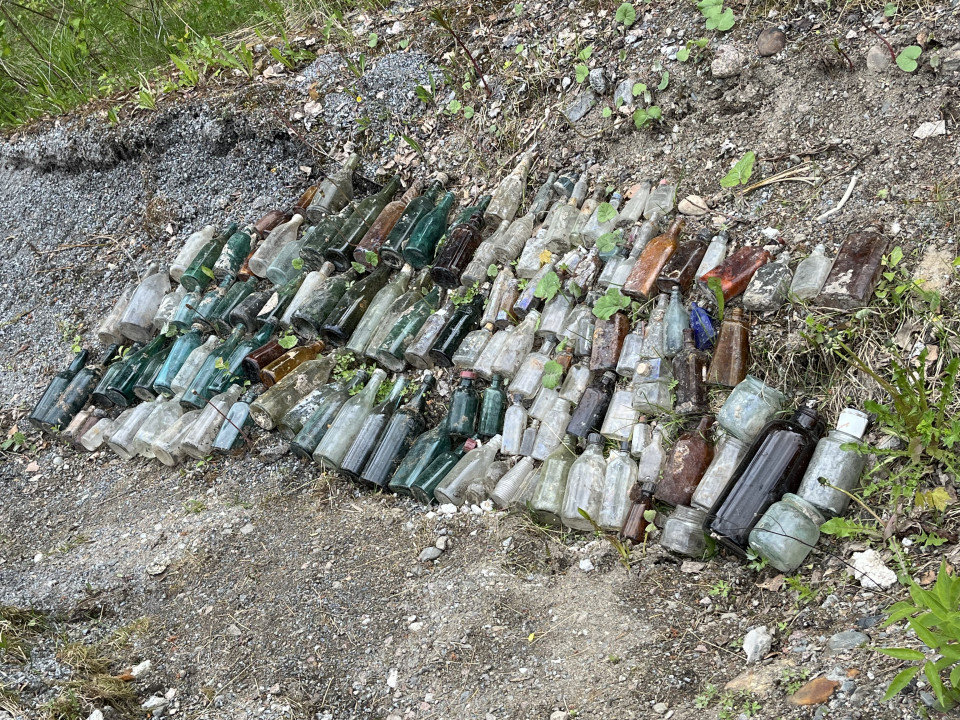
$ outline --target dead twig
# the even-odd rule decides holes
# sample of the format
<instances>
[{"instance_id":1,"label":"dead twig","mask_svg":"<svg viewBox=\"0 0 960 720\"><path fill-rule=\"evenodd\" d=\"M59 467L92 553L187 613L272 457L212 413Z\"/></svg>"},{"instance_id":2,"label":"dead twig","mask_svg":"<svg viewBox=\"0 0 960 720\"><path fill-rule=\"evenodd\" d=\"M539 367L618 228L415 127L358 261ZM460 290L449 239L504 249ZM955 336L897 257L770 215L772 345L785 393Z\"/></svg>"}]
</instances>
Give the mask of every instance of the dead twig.
<instances>
[{"instance_id":1,"label":"dead twig","mask_svg":"<svg viewBox=\"0 0 960 720\"><path fill-rule=\"evenodd\" d=\"M813 186L815 183L816 177L803 175L802 174L810 171L810 165L802 165L781 172L747 187L743 191L743 195L752 191L771 184L790 181L803 182Z\"/></svg>"},{"instance_id":2,"label":"dead twig","mask_svg":"<svg viewBox=\"0 0 960 720\"><path fill-rule=\"evenodd\" d=\"M439 25L452 36L455 41L465 53L472 64L477 75L484 87L488 98L492 96L492 92L487 84L482 71L477 62L472 54L446 19L442 9L438 8L428 12L428 17Z\"/></svg>"},{"instance_id":3,"label":"dead twig","mask_svg":"<svg viewBox=\"0 0 960 720\"><path fill-rule=\"evenodd\" d=\"M828 218L841 210L849 199L856 185L859 175L853 175L845 193L838 204L833 208L820 215L817 219L817 221L823 223Z\"/></svg>"},{"instance_id":4,"label":"dead twig","mask_svg":"<svg viewBox=\"0 0 960 720\"><path fill-rule=\"evenodd\" d=\"M43 254L49 255L72 249L83 248L96 248L109 246L107 243L80 243L82 244L77 244L58 247L48 251L39 251Z\"/></svg>"},{"instance_id":5,"label":"dead twig","mask_svg":"<svg viewBox=\"0 0 960 720\"><path fill-rule=\"evenodd\" d=\"M887 48L892 59L896 64L896 54L893 48L889 42L875 29L862 22L862 26L873 34L879 39L880 39Z\"/></svg>"}]
</instances>

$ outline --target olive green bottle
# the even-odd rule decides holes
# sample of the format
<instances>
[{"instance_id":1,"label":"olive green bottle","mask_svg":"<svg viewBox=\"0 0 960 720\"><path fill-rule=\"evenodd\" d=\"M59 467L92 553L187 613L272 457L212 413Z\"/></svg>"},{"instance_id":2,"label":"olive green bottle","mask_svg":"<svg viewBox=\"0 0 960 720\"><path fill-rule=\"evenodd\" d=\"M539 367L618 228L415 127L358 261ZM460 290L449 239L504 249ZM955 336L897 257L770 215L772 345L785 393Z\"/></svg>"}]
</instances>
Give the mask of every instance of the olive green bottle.
<instances>
[{"instance_id":1,"label":"olive green bottle","mask_svg":"<svg viewBox=\"0 0 960 720\"><path fill-rule=\"evenodd\" d=\"M490 386L483 393L480 413L477 425L477 434L480 438L485 440L501 433L506 409L506 394L503 388L501 376L495 374L492 378Z\"/></svg>"},{"instance_id":2,"label":"olive green bottle","mask_svg":"<svg viewBox=\"0 0 960 720\"><path fill-rule=\"evenodd\" d=\"M316 223L320 221L325 214L337 212L350 202L354 193L352 180L353 174L359 165L360 158L359 154L351 154L342 167L333 172L323 180L306 210L307 217L311 222Z\"/></svg>"},{"instance_id":3,"label":"olive green bottle","mask_svg":"<svg viewBox=\"0 0 960 720\"><path fill-rule=\"evenodd\" d=\"M106 388L106 394L115 405L122 407L126 407L133 403L135 398L134 387L143 372L154 358L163 352L170 345L170 338L164 335L159 335L135 353L131 353L123 367Z\"/></svg>"},{"instance_id":4,"label":"olive green bottle","mask_svg":"<svg viewBox=\"0 0 960 720\"><path fill-rule=\"evenodd\" d=\"M353 215L344 222L334 240L324 254L325 258L334 264L338 271L342 272L349 268L353 259L353 251L382 210L392 199L400 185L400 179L398 175L394 175L378 193L367 197L358 203Z\"/></svg>"},{"instance_id":5,"label":"olive green bottle","mask_svg":"<svg viewBox=\"0 0 960 720\"><path fill-rule=\"evenodd\" d=\"M313 339L319 336L326 318L337 305L351 284L357 280L357 273L351 270L346 273L329 278L318 290L315 294L302 304L294 313L291 319L291 325L298 336L307 339Z\"/></svg>"},{"instance_id":6,"label":"olive green bottle","mask_svg":"<svg viewBox=\"0 0 960 720\"><path fill-rule=\"evenodd\" d=\"M324 254L338 236L339 232L347 219L352 216L356 208L356 204L349 204L336 214L325 217L319 221L316 225L306 232L303 243L300 249L300 257L306 270L319 270L326 261Z\"/></svg>"},{"instance_id":7,"label":"olive green bottle","mask_svg":"<svg viewBox=\"0 0 960 720\"><path fill-rule=\"evenodd\" d=\"M371 273L357 282L347 290L327 317L321 331L328 343L338 347L344 345L357 326L373 298L387 283L391 270L387 265L379 266Z\"/></svg>"},{"instance_id":8,"label":"olive green bottle","mask_svg":"<svg viewBox=\"0 0 960 720\"><path fill-rule=\"evenodd\" d=\"M404 456L389 482L388 488L395 493L407 495L411 494L410 488L420 477L426 468L440 455L450 450L451 446L451 439L448 430L448 420L446 416L437 427L423 433L416 438L409 450Z\"/></svg>"},{"instance_id":9,"label":"olive green bottle","mask_svg":"<svg viewBox=\"0 0 960 720\"><path fill-rule=\"evenodd\" d=\"M379 257L381 261L396 269L400 269L404 263L402 252L405 245L419 222L435 208L437 199L445 184L440 180L435 180L422 195L411 200L389 234L386 241L379 251Z\"/></svg>"},{"instance_id":10,"label":"olive green bottle","mask_svg":"<svg viewBox=\"0 0 960 720\"><path fill-rule=\"evenodd\" d=\"M252 229L248 227L241 231L233 233L226 242L212 268L215 278L219 280L228 275L236 276L246 259L250 255L253 243L251 235Z\"/></svg>"}]
</instances>

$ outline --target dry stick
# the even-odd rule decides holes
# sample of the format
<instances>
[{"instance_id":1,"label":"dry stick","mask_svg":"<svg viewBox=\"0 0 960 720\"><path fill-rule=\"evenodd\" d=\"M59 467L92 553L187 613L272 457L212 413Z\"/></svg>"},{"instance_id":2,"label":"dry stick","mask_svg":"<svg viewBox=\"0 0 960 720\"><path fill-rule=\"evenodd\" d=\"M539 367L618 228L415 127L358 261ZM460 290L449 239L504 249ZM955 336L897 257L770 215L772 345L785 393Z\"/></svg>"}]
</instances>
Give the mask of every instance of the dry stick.
<instances>
[{"instance_id":1,"label":"dry stick","mask_svg":"<svg viewBox=\"0 0 960 720\"><path fill-rule=\"evenodd\" d=\"M472 54L462 41L456 32L448 22L440 9L436 9L429 14L429 17L434 20L445 30L449 33L465 53L472 64L477 75L484 87L488 98L492 96L492 92L487 84L482 71Z\"/></svg>"},{"instance_id":2,"label":"dry stick","mask_svg":"<svg viewBox=\"0 0 960 720\"><path fill-rule=\"evenodd\" d=\"M894 62L896 62L896 56L895 52L890 43L873 28L862 22L863 27L872 33L883 42L886 46Z\"/></svg>"},{"instance_id":3,"label":"dry stick","mask_svg":"<svg viewBox=\"0 0 960 720\"><path fill-rule=\"evenodd\" d=\"M858 179L858 175L853 175L845 193L838 204L833 208L827 211L818 217L816 221L823 223L828 218L841 210L849 199L853 191Z\"/></svg>"},{"instance_id":4,"label":"dry stick","mask_svg":"<svg viewBox=\"0 0 960 720\"><path fill-rule=\"evenodd\" d=\"M46 251L39 251L43 254L48 255L72 249L81 248L95 248L108 246L107 242L98 244L92 243L83 243L81 244L77 244L58 247L52 250Z\"/></svg>"}]
</instances>

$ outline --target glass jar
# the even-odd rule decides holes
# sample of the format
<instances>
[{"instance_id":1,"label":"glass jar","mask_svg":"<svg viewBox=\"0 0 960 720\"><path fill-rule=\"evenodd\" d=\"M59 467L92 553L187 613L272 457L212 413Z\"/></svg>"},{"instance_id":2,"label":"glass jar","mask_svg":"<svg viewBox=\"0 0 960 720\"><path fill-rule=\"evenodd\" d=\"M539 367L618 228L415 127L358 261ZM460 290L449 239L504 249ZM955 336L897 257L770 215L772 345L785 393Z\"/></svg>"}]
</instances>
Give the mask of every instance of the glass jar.
<instances>
[{"instance_id":1,"label":"glass jar","mask_svg":"<svg viewBox=\"0 0 960 720\"><path fill-rule=\"evenodd\" d=\"M783 408L788 400L781 392L767 385L751 375L747 375L745 379L734 387L717 416L717 421L723 429L746 443L751 443L769 419Z\"/></svg>"},{"instance_id":2,"label":"glass jar","mask_svg":"<svg viewBox=\"0 0 960 720\"><path fill-rule=\"evenodd\" d=\"M826 521L813 505L795 494L786 493L780 501L770 506L750 533L749 538L749 546L774 567L783 572L792 572L798 569L819 540L821 525Z\"/></svg>"},{"instance_id":3,"label":"glass jar","mask_svg":"<svg viewBox=\"0 0 960 720\"><path fill-rule=\"evenodd\" d=\"M665 522L660 542L663 547L675 553L686 556L698 558L702 557L706 550L706 541L703 529L707 519L707 514L698 509L685 506L678 506Z\"/></svg>"}]
</instances>

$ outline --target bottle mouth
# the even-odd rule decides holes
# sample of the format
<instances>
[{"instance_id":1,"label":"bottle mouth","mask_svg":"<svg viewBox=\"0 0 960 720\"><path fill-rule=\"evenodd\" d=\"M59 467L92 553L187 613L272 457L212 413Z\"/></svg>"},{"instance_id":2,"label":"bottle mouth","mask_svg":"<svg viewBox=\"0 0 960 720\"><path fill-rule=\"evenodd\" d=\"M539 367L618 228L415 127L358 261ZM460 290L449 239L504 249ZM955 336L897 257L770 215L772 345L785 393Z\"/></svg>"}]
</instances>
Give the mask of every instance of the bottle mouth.
<instances>
[{"instance_id":1,"label":"bottle mouth","mask_svg":"<svg viewBox=\"0 0 960 720\"><path fill-rule=\"evenodd\" d=\"M333 263L337 271L342 272L346 271L350 266L350 261L344 252L338 249L331 249L326 251L324 255L325 259Z\"/></svg>"}]
</instances>

